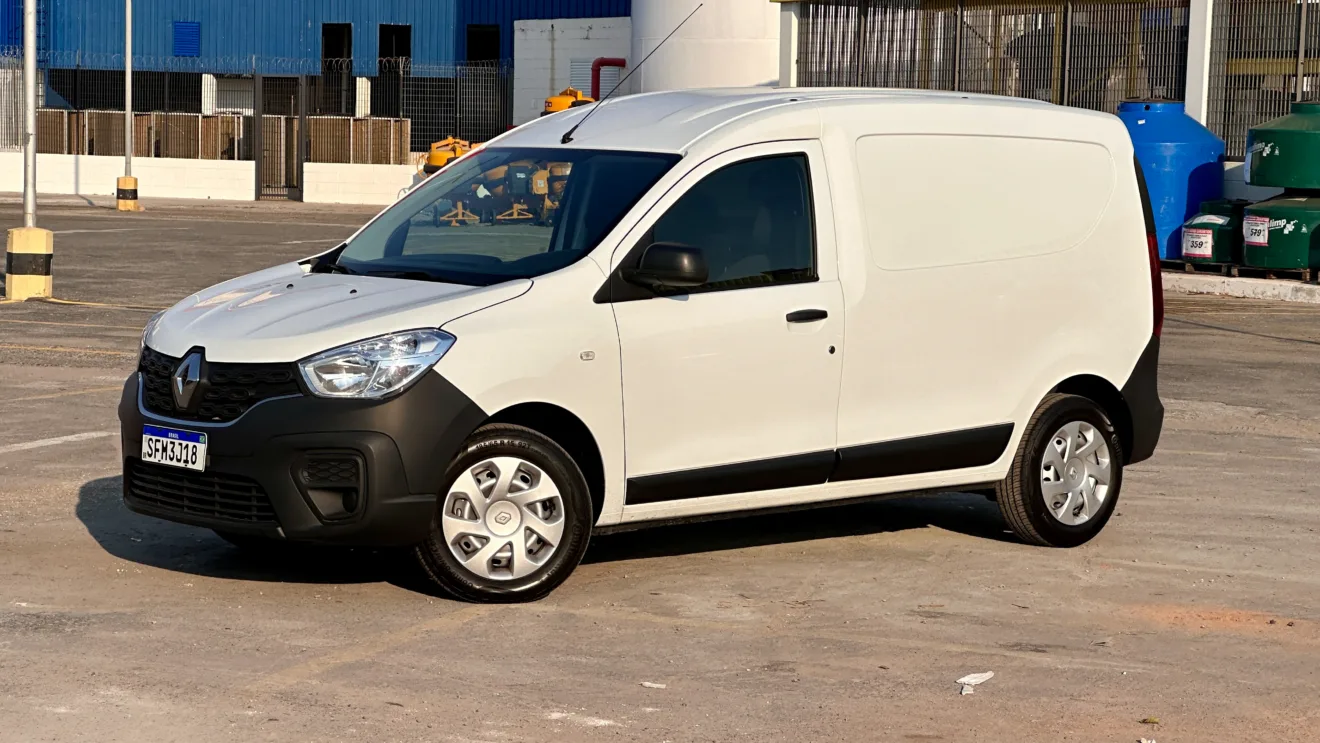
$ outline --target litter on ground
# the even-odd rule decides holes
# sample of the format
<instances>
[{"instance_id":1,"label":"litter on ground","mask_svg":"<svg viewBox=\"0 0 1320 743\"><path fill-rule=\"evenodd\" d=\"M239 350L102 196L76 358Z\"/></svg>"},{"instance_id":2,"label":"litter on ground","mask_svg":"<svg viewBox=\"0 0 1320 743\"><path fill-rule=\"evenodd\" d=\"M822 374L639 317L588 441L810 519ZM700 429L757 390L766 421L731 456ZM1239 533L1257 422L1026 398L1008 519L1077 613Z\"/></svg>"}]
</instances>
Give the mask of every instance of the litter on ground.
<instances>
[{"instance_id":1,"label":"litter on ground","mask_svg":"<svg viewBox=\"0 0 1320 743\"><path fill-rule=\"evenodd\" d=\"M961 684L961 695L974 694L974 687L991 679L995 675L992 670L987 672L972 674L960 678L956 683Z\"/></svg>"}]
</instances>

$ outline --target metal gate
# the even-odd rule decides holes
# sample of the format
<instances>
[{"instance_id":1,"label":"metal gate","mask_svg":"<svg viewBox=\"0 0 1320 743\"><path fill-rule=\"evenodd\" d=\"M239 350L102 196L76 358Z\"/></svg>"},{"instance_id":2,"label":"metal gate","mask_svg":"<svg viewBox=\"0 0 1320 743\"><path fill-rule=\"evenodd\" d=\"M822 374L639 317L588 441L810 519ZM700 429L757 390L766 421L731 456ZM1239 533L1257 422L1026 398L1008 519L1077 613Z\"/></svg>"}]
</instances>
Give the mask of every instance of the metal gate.
<instances>
[{"instance_id":1,"label":"metal gate","mask_svg":"<svg viewBox=\"0 0 1320 743\"><path fill-rule=\"evenodd\" d=\"M255 107L254 118L262 123L255 128L256 150L259 155L256 171L257 176L257 198L262 199L275 199L302 200L303 168L306 158L306 102L307 94L306 77L269 77L257 76L255 80Z\"/></svg>"},{"instance_id":2,"label":"metal gate","mask_svg":"<svg viewBox=\"0 0 1320 743\"><path fill-rule=\"evenodd\" d=\"M1320 0L1217 0L1213 7L1211 59L1207 126L1225 140L1229 159L1241 159L1245 156L1247 129L1268 120L1287 114L1292 102L1315 98L1320 94Z\"/></svg>"},{"instance_id":3,"label":"metal gate","mask_svg":"<svg viewBox=\"0 0 1320 743\"><path fill-rule=\"evenodd\" d=\"M1188 9L1189 0L1093 0L1074 2L1009 2L997 0L811 0L801 4L798 82L808 86L848 85L952 90L1033 98L1112 113L1123 99L1151 97L1181 99L1185 87Z\"/></svg>"}]
</instances>

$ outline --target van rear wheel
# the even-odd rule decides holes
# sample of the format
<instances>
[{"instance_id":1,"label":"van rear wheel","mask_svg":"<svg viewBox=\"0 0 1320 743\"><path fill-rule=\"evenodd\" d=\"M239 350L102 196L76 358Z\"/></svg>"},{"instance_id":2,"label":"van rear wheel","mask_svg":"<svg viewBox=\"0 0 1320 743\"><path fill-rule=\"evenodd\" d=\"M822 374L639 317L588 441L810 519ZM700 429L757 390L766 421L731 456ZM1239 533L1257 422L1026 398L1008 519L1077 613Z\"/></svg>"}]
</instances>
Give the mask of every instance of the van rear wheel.
<instances>
[{"instance_id":1,"label":"van rear wheel","mask_svg":"<svg viewBox=\"0 0 1320 743\"><path fill-rule=\"evenodd\" d=\"M414 549L418 560L433 583L459 599L476 602L521 602L541 599L566 579L584 555L593 523L591 502L586 481L572 458L556 442L533 430L514 425L494 424L480 428L467 440L448 468L428 539Z\"/></svg>"},{"instance_id":2,"label":"van rear wheel","mask_svg":"<svg viewBox=\"0 0 1320 743\"><path fill-rule=\"evenodd\" d=\"M1052 394L1043 401L1029 422L1007 478L996 487L997 500L1005 519L1016 535L1024 541L1044 546L1072 547L1084 544L1100 532L1114 512L1122 483L1123 452L1120 439L1103 409L1089 399L1074 395Z\"/></svg>"}]
</instances>

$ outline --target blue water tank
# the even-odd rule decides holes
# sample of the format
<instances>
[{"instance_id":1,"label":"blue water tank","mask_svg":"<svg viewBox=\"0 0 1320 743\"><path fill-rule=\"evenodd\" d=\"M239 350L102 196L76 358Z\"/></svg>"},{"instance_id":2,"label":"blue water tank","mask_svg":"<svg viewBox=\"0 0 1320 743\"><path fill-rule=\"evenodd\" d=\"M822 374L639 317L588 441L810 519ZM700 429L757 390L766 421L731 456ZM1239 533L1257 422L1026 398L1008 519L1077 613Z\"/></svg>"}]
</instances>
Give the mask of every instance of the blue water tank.
<instances>
[{"instance_id":1,"label":"blue water tank","mask_svg":"<svg viewBox=\"0 0 1320 743\"><path fill-rule=\"evenodd\" d=\"M1202 201L1221 198L1223 191L1225 143L1186 113L1182 102L1152 101L1128 101L1120 104L1118 114L1130 133L1136 157L1142 168L1150 196L1162 259L1178 259L1181 255L1181 225L1196 213Z\"/></svg>"}]
</instances>

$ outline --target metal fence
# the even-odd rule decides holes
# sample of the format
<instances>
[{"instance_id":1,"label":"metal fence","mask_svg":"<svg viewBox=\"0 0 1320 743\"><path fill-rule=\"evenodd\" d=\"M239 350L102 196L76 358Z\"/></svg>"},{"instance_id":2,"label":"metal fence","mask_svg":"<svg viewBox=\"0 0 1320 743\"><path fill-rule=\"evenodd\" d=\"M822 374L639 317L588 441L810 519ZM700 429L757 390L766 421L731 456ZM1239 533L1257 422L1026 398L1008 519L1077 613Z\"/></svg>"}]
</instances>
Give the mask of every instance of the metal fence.
<instances>
[{"instance_id":1,"label":"metal fence","mask_svg":"<svg viewBox=\"0 0 1320 743\"><path fill-rule=\"evenodd\" d=\"M23 120L22 114L24 101L21 60L13 49L0 46L0 150L22 148Z\"/></svg>"},{"instance_id":2,"label":"metal fence","mask_svg":"<svg viewBox=\"0 0 1320 743\"><path fill-rule=\"evenodd\" d=\"M436 141L452 136L483 142L511 126L512 68L499 64L423 66L396 59L380 59L375 76L356 75L353 60L325 60L308 71L308 60L234 59L215 60L135 58L133 80L134 156L251 160L259 150L270 181L296 186L296 162L411 164ZM39 85L38 151L61 154L124 155L124 78L122 56L67 56L42 58ZM21 60L17 49L0 49L0 150L22 148L22 101ZM259 114L263 123L259 132L253 122Z\"/></svg>"},{"instance_id":3,"label":"metal fence","mask_svg":"<svg viewBox=\"0 0 1320 743\"><path fill-rule=\"evenodd\" d=\"M1153 97L1181 100L1185 88L1188 10L1189 0L1054 2L1004 2L996 0L812 0L802 3L799 43L799 83L808 86L855 85L952 90L1033 98L1112 113L1123 99Z\"/></svg>"},{"instance_id":4,"label":"metal fence","mask_svg":"<svg viewBox=\"0 0 1320 743\"><path fill-rule=\"evenodd\" d=\"M1216 0L1213 9L1207 126L1226 141L1228 158L1244 158L1247 130L1252 126L1287 113L1291 102L1316 97L1320 92L1320 0Z\"/></svg>"}]
</instances>

